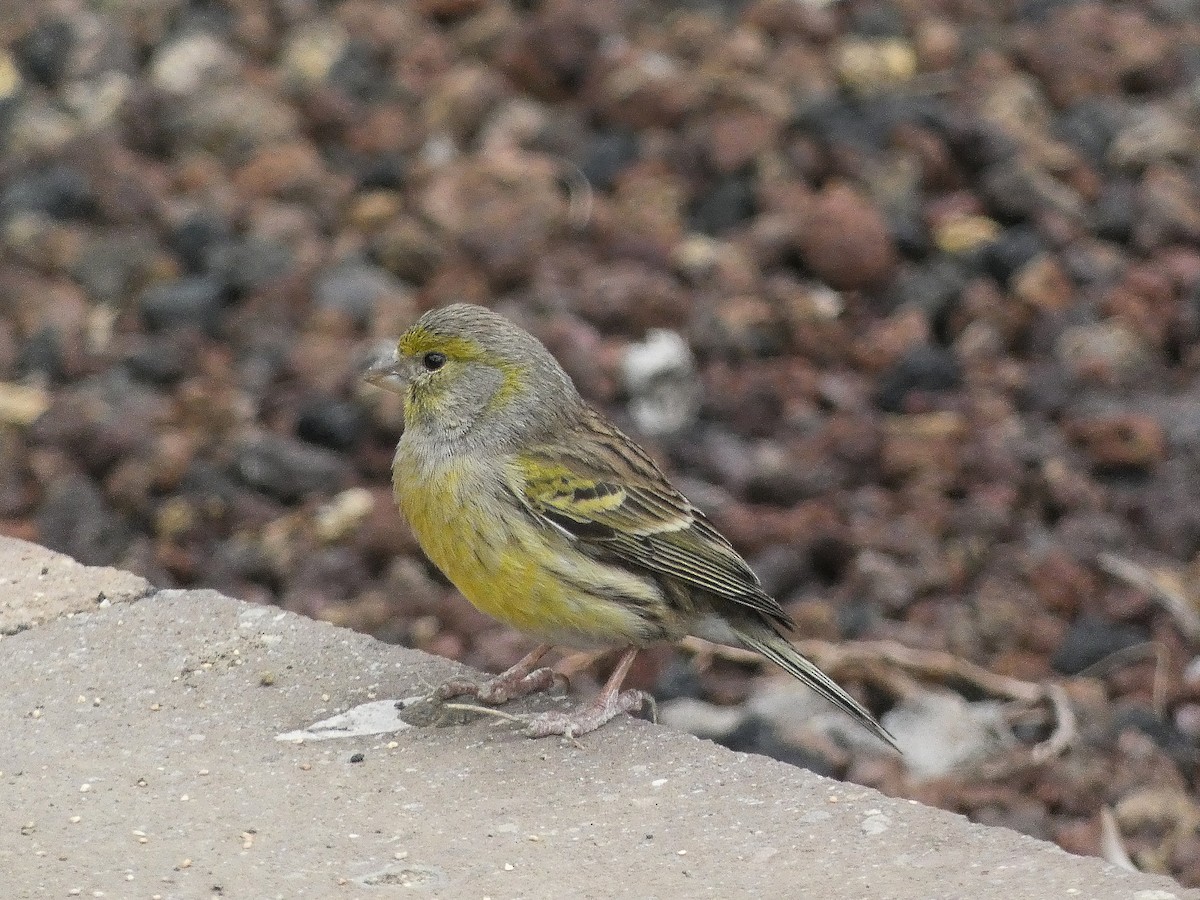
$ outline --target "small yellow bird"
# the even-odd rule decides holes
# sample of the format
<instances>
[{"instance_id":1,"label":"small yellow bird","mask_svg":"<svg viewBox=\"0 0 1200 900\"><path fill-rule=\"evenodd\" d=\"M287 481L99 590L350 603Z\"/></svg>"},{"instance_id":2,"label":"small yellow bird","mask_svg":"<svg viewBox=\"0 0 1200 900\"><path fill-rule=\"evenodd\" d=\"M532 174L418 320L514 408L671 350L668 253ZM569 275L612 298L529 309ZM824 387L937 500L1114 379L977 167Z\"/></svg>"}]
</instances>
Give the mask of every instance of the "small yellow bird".
<instances>
[{"instance_id":1,"label":"small yellow bird","mask_svg":"<svg viewBox=\"0 0 1200 900\"><path fill-rule=\"evenodd\" d=\"M368 381L404 395L404 429L393 463L394 493L423 550L465 597L483 611L544 642L507 671L483 683L455 679L434 691L435 702L466 695L493 705L550 687L555 673L537 664L552 645L626 649L606 685L592 702L572 712L547 711L531 719L528 734L579 736L599 727L620 713L638 710L650 699L643 691L620 689L638 648L691 635L720 643L741 645L772 660L895 748L895 740L867 711L781 635L793 624L776 600L766 594L746 562L697 508L673 487L645 451L584 402L569 377L541 342L503 317L480 306L456 304L425 313L400 339L394 356L376 363L367 373Z\"/></svg>"}]
</instances>

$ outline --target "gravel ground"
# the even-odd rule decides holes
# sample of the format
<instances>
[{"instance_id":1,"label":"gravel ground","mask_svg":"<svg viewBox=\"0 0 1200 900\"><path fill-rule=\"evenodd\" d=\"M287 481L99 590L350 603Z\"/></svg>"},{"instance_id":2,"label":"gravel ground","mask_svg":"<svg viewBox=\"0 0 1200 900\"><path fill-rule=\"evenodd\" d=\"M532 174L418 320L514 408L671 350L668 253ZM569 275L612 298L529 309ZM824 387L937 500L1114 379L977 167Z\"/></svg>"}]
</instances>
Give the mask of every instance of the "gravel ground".
<instances>
[{"instance_id":1,"label":"gravel ground","mask_svg":"<svg viewBox=\"0 0 1200 900\"><path fill-rule=\"evenodd\" d=\"M720 740L1058 842L1199 885L1200 593L1194 583L1200 524L1200 3L931 0L924 2L517 0L111 2L46 0L0 7L0 530L96 563L127 567L162 586L211 586L495 670L528 645L470 608L425 564L391 502L387 469L400 426L398 400L361 384L358 370L424 308L467 299L512 315L547 342L592 401L640 439L746 555L800 623L807 648L881 715L910 749L904 765L752 662L702 646L644 653L630 680L657 692L667 721Z\"/></svg>"}]
</instances>

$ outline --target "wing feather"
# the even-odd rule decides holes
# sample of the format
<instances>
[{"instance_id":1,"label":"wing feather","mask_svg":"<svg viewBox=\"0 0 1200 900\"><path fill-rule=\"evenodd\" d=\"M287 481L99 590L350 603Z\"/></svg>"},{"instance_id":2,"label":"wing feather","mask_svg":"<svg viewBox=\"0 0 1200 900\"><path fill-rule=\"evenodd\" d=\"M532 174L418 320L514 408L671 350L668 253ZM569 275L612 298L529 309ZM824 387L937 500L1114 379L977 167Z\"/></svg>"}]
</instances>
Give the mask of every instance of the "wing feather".
<instances>
[{"instance_id":1,"label":"wing feather","mask_svg":"<svg viewBox=\"0 0 1200 900\"><path fill-rule=\"evenodd\" d=\"M531 515L579 543L589 554L635 567L658 577L668 578L751 609L786 627L791 622L776 601L763 591L757 577L743 559L695 506L673 487L648 455L620 432L594 414L582 437L565 450L564 442L534 447L516 456L512 490Z\"/></svg>"}]
</instances>

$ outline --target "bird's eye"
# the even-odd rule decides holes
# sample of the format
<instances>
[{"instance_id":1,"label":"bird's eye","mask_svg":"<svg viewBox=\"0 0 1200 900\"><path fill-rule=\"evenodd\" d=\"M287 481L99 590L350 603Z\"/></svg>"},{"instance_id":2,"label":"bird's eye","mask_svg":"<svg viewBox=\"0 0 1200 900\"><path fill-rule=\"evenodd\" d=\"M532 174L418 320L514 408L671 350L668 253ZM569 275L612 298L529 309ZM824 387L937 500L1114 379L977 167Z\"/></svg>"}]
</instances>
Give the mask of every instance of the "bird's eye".
<instances>
[{"instance_id":1,"label":"bird's eye","mask_svg":"<svg viewBox=\"0 0 1200 900\"><path fill-rule=\"evenodd\" d=\"M447 360L446 355L440 352L435 351L431 351L424 354L422 358L422 365L428 371L433 372L443 367Z\"/></svg>"}]
</instances>

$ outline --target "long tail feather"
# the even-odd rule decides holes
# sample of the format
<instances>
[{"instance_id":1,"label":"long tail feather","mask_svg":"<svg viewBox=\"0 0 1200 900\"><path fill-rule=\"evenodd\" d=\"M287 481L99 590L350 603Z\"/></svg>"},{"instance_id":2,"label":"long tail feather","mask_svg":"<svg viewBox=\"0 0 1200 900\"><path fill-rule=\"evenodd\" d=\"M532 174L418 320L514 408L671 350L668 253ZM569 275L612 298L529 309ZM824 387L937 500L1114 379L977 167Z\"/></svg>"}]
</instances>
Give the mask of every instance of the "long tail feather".
<instances>
[{"instance_id":1,"label":"long tail feather","mask_svg":"<svg viewBox=\"0 0 1200 900\"><path fill-rule=\"evenodd\" d=\"M868 711L813 663L802 655L784 638L763 628L763 632L757 633L735 628L735 634L744 647L758 653L779 666L837 707L845 712L893 748L900 752L894 737L876 721Z\"/></svg>"}]
</instances>

